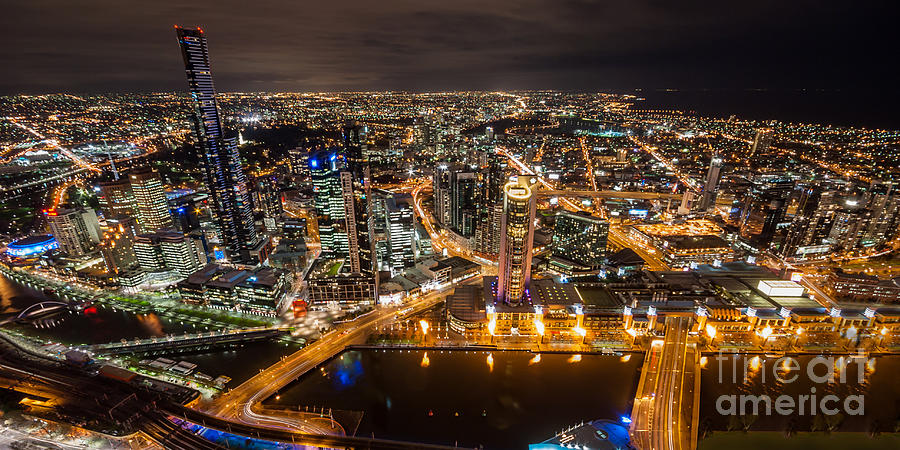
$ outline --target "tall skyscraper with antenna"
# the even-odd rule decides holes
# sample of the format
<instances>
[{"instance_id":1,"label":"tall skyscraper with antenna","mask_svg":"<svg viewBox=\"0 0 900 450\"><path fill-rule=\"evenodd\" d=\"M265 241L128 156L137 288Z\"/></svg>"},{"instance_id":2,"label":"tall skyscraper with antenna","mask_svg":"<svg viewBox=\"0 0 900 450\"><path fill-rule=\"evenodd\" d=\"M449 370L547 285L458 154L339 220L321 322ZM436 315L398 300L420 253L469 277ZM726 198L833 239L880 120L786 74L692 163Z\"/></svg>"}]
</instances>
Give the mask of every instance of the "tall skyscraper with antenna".
<instances>
[{"instance_id":1,"label":"tall skyscraper with antenna","mask_svg":"<svg viewBox=\"0 0 900 450\"><path fill-rule=\"evenodd\" d=\"M247 184L247 179L242 169L237 144L234 138L226 138L223 132L216 97L216 93L210 69L207 40L201 28L186 28L175 26L183 58L190 91L195 130L205 174L205 180L219 228L222 242L232 260L244 263L256 263L253 250L259 246L259 239L253 222L251 196Z\"/></svg>"}]
</instances>

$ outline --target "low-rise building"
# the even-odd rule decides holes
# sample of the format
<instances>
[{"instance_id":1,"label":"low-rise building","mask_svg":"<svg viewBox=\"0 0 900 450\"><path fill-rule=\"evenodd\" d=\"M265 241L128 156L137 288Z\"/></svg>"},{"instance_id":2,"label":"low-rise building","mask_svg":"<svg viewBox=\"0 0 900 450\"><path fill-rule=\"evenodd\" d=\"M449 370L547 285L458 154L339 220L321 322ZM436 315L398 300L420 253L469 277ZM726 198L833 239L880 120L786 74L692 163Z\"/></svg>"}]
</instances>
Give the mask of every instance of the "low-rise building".
<instances>
[{"instance_id":1,"label":"low-rise building","mask_svg":"<svg viewBox=\"0 0 900 450\"><path fill-rule=\"evenodd\" d=\"M289 285L284 272L280 270L266 267L258 268L250 270L215 264L209 264L177 284L183 301L227 310L237 310L262 315L275 315L285 297Z\"/></svg>"},{"instance_id":2,"label":"low-rise building","mask_svg":"<svg viewBox=\"0 0 900 450\"><path fill-rule=\"evenodd\" d=\"M375 302L376 294L376 280L372 275L343 271L344 261L340 259L318 259L310 270L307 280L309 291L309 297L312 304L338 303L344 305L350 305L371 304Z\"/></svg>"},{"instance_id":3,"label":"low-rise building","mask_svg":"<svg viewBox=\"0 0 900 450\"><path fill-rule=\"evenodd\" d=\"M836 295L851 300L864 300L900 303L900 277L889 279L883 279L873 275L847 273L840 271L835 271L827 277L827 287Z\"/></svg>"}]
</instances>

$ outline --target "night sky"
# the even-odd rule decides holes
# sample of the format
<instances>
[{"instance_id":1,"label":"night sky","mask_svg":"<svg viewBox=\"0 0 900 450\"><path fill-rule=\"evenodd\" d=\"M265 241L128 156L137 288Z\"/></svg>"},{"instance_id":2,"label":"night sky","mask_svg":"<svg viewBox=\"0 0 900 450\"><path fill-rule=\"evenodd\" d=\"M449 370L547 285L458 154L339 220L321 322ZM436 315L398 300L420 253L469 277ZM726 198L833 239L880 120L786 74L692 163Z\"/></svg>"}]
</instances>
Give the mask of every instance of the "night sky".
<instances>
[{"instance_id":1,"label":"night sky","mask_svg":"<svg viewBox=\"0 0 900 450\"><path fill-rule=\"evenodd\" d=\"M754 88L895 89L897 52L896 9L890 2L850 1L690 1L490 0L396 1L364 0L302 1L156 1L31 0L4 2L0 22L1 93L182 91L185 87L184 72L172 25L202 26L209 37L214 76L220 91L398 90L517 89L614 90L673 88Z\"/></svg>"}]
</instances>

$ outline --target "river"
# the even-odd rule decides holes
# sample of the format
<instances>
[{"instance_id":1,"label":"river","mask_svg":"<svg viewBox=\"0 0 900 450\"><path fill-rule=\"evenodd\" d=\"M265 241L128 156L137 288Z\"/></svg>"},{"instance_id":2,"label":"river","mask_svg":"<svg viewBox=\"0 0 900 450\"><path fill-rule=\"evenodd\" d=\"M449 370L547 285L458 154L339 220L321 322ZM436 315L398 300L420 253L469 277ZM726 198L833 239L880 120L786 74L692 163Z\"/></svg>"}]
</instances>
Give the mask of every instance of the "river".
<instances>
[{"instance_id":1,"label":"river","mask_svg":"<svg viewBox=\"0 0 900 450\"><path fill-rule=\"evenodd\" d=\"M579 358L562 354L543 354L538 358L529 352L511 351L494 351L351 350L343 353L284 389L278 396L269 399L268 403L304 407L322 407L365 412L357 435L472 447L482 445L486 448L519 448L548 439L564 428L586 421L600 418L613 419L629 415L642 359L640 355L584 355Z\"/></svg>"},{"instance_id":2,"label":"river","mask_svg":"<svg viewBox=\"0 0 900 450\"><path fill-rule=\"evenodd\" d=\"M206 331L204 326L186 322L182 323L153 313L138 314L101 305L96 305L81 314L64 313L44 320L39 324L10 324L5 327L45 342L59 342L67 345L108 343L126 339L144 338L189 332ZM283 356L300 349L298 344L273 341L249 343L241 347L230 349L214 349L210 352L177 354L171 358L192 362L198 365L198 371L212 376L225 375L233 379L228 386L233 387L250 378L261 369L279 360ZM6 317L38 302L51 300L45 293L0 275L0 316Z\"/></svg>"}]
</instances>

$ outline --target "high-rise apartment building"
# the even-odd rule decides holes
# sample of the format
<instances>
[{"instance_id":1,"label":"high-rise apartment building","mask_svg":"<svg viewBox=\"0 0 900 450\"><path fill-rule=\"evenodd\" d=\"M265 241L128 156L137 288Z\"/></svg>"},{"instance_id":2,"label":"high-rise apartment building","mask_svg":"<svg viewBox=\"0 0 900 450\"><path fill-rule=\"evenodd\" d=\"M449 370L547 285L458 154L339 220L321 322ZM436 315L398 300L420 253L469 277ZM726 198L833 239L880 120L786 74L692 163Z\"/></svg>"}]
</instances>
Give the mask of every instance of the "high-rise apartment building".
<instances>
[{"instance_id":1,"label":"high-rise apartment building","mask_svg":"<svg viewBox=\"0 0 900 450\"><path fill-rule=\"evenodd\" d=\"M326 258L343 257L349 250L349 245L347 241L343 200L340 178L340 167L345 161L334 151L320 151L312 154L308 159L312 180L317 220L322 256Z\"/></svg>"},{"instance_id":2,"label":"high-rise apartment building","mask_svg":"<svg viewBox=\"0 0 900 450\"><path fill-rule=\"evenodd\" d=\"M526 176L518 176L518 181L507 183L504 187L504 213L502 217L502 229L499 259L499 266L496 298L508 305L519 305L524 299L530 282L535 211L535 200Z\"/></svg>"},{"instance_id":3,"label":"high-rise apartment building","mask_svg":"<svg viewBox=\"0 0 900 450\"><path fill-rule=\"evenodd\" d=\"M787 202L794 189L794 181L788 179L774 178L767 178L755 182L752 188L745 194L742 202L740 232L743 237L751 241L756 248L762 250L767 249L775 237L776 231L784 219L787 208Z\"/></svg>"},{"instance_id":4,"label":"high-rise apartment building","mask_svg":"<svg viewBox=\"0 0 900 450\"><path fill-rule=\"evenodd\" d=\"M883 186L879 186L877 192L871 194L867 202L867 207L869 214L869 219L862 237L861 245L867 247L878 246L892 240L898 236L898 227L900 227L900 196L896 191L896 187L891 182Z\"/></svg>"},{"instance_id":5,"label":"high-rise apartment building","mask_svg":"<svg viewBox=\"0 0 900 450\"><path fill-rule=\"evenodd\" d=\"M435 220L440 224L467 238L474 237L479 218L478 203L480 174L472 167L465 164L455 163L440 163L434 168L433 183Z\"/></svg>"},{"instance_id":6,"label":"high-rise apartment building","mask_svg":"<svg viewBox=\"0 0 900 450\"><path fill-rule=\"evenodd\" d=\"M340 276L346 281L348 274L353 274L354 279L365 279L376 289L364 291L372 294L372 301L377 290L375 237L375 230L368 164L363 154L362 129L356 125L343 128L344 144L342 151L320 151L310 156L309 163L313 184L319 234L322 247L322 261L316 267L336 268L340 273L332 274L328 271L311 273L309 280L312 292L313 285L324 286L329 276Z\"/></svg>"},{"instance_id":7,"label":"high-rise apartment building","mask_svg":"<svg viewBox=\"0 0 900 450\"><path fill-rule=\"evenodd\" d=\"M451 166L446 163L437 163L434 168L432 184L433 191L434 213L434 220L441 225L449 227L452 223L451 181L452 173Z\"/></svg>"},{"instance_id":8,"label":"high-rise apartment building","mask_svg":"<svg viewBox=\"0 0 900 450\"><path fill-rule=\"evenodd\" d=\"M235 139L225 137L222 128L213 80L210 69L207 41L202 29L175 27L181 49L190 90L195 130L205 173L205 182L212 202L221 240L231 259L245 263L257 262L260 242L253 220L251 199Z\"/></svg>"},{"instance_id":9,"label":"high-rise apartment building","mask_svg":"<svg viewBox=\"0 0 900 450\"><path fill-rule=\"evenodd\" d=\"M100 241L100 228L96 213L93 209L85 208L74 208L70 209L53 209L45 210L44 214L49 226L51 233L57 241L61 251L72 256L79 256L92 252Z\"/></svg>"},{"instance_id":10,"label":"high-rise apartment building","mask_svg":"<svg viewBox=\"0 0 900 450\"><path fill-rule=\"evenodd\" d=\"M157 231L159 232L141 234L135 237L134 249L140 268L146 272L174 272L181 277L186 277L201 267L207 261L200 261L198 257L197 244L192 238L179 232L169 231Z\"/></svg>"},{"instance_id":11,"label":"high-rise apartment building","mask_svg":"<svg viewBox=\"0 0 900 450\"><path fill-rule=\"evenodd\" d=\"M450 227L458 234L467 238L474 237L478 216L478 191L477 187L479 174L475 172L469 166L459 166L459 170L452 173L451 182L451 211L452 211Z\"/></svg>"},{"instance_id":12,"label":"high-rise apartment building","mask_svg":"<svg viewBox=\"0 0 900 450\"><path fill-rule=\"evenodd\" d=\"M172 228L174 224L160 177L157 171L147 168L130 172L128 176L133 194L138 223L144 232L153 232L157 230Z\"/></svg>"},{"instance_id":13,"label":"high-rise apartment building","mask_svg":"<svg viewBox=\"0 0 900 450\"><path fill-rule=\"evenodd\" d=\"M344 127L344 154L347 160L346 171L341 172L341 184L345 210L346 224L349 246L349 260L351 273L373 274L376 269L375 260L372 211L370 201L371 191L369 167L363 152L365 146L364 127L357 125L352 125Z\"/></svg>"},{"instance_id":14,"label":"high-rise apartment building","mask_svg":"<svg viewBox=\"0 0 900 450\"><path fill-rule=\"evenodd\" d=\"M508 181L500 157L493 153L483 152L479 166L479 179L477 205L478 221L476 225L474 250L489 258L493 258L498 255L501 230L500 226L503 209L503 186Z\"/></svg>"},{"instance_id":15,"label":"high-rise apartment building","mask_svg":"<svg viewBox=\"0 0 900 450\"><path fill-rule=\"evenodd\" d=\"M712 156L706 180L702 190L700 200L697 206L700 211L705 211L712 207L715 207L719 182L721 178L721 171L723 164L723 159L717 154Z\"/></svg>"}]
</instances>

